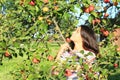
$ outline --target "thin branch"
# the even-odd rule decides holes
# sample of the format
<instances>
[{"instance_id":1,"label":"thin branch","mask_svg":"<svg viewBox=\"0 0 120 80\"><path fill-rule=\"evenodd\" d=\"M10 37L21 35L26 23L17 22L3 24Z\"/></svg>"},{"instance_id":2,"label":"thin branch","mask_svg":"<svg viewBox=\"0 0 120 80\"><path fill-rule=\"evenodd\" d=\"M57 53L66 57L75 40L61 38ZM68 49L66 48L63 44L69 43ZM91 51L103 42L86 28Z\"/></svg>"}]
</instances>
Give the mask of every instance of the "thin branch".
<instances>
[{"instance_id":1,"label":"thin branch","mask_svg":"<svg viewBox=\"0 0 120 80\"><path fill-rule=\"evenodd\" d=\"M55 26L60 34L65 43L67 43L63 35L62 34L62 33L59 26L58 25L55 19L55 18L54 16L53 21L55 25ZM70 51L72 51L71 47L70 46L68 47Z\"/></svg>"},{"instance_id":2,"label":"thin branch","mask_svg":"<svg viewBox=\"0 0 120 80\"><path fill-rule=\"evenodd\" d=\"M62 34L62 33L54 17L53 19L53 23L54 21L55 26L59 32L61 36L65 43L66 43L66 41L63 35Z\"/></svg>"}]
</instances>

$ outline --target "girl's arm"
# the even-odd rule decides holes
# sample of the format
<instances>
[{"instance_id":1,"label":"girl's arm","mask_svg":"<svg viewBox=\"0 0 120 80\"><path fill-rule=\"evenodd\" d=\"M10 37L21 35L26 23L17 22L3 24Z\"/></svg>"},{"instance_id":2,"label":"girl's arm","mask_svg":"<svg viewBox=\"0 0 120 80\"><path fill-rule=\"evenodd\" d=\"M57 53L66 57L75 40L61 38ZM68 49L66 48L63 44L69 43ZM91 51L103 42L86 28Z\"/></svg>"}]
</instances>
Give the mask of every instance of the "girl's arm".
<instances>
[{"instance_id":1,"label":"girl's arm","mask_svg":"<svg viewBox=\"0 0 120 80\"><path fill-rule=\"evenodd\" d=\"M65 51L69 49L69 45L70 44L66 43L62 45L61 46L56 57L56 60L60 60L60 57L64 52Z\"/></svg>"}]
</instances>

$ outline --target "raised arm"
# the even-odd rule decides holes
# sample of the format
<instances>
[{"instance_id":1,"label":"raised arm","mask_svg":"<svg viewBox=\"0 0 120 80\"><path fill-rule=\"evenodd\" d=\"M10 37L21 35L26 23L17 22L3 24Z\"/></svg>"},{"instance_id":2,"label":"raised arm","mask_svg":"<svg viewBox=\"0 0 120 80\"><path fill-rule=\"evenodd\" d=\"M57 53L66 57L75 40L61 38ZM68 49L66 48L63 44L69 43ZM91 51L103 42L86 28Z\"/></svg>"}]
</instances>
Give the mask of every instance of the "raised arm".
<instances>
[{"instance_id":1,"label":"raised arm","mask_svg":"<svg viewBox=\"0 0 120 80\"><path fill-rule=\"evenodd\" d=\"M61 46L56 57L56 60L59 60L61 55L65 52L64 51L68 50L69 48L69 44L67 43L65 43L62 45Z\"/></svg>"}]
</instances>

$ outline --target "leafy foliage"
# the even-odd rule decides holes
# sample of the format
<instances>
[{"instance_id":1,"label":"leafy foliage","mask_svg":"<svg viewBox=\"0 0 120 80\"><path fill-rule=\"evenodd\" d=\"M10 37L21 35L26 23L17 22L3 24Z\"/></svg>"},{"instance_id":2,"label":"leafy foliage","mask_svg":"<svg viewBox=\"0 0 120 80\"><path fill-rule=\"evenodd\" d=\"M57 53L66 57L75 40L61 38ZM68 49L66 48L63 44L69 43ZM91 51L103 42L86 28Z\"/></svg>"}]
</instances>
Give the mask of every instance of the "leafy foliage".
<instances>
[{"instance_id":1,"label":"leafy foliage","mask_svg":"<svg viewBox=\"0 0 120 80\"><path fill-rule=\"evenodd\" d=\"M49 55L54 54L52 48L50 48L49 41L51 40L58 41L62 41L61 34L63 34L65 38L71 35L71 33L79 22L79 20L83 14L87 14L89 15L88 20L85 21L85 24L91 26L97 34L101 34L100 28L104 28L106 29L111 33L114 28L116 28L120 27L120 16L119 12L117 13L113 19L108 17L110 14L106 16L103 14L107 13L107 9L110 7L114 6L118 9L120 8L117 4L115 5L114 2L118 3L119 1L117 0L117 2L113 0L114 1L106 3L104 3L109 5L107 6L103 6L95 5L100 2L97 0L66 0L1 0L0 3L0 35L0 61L1 65L2 63L3 58L7 58L11 59L14 57L18 58L17 57L19 56L24 57L22 56L27 55L27 59L23 62L18 65L16 69L10 74L14 76L14 79L25 80L52 80L56 79L60 80L62 79L66 79L65 74L64 76L65 70L67 68L71 69L70 65L66 63L66 64L61 65L48 58ZM119 65L120 63L119 58L120 60L120 53L116 50L116 46L114 46L111 42L111 37L109 34L108 37L105 41L100 43L100 54L97 59L95 64L93 66L92 70L88 68L88 65L82 63L82 60L78 61L83 65L84 68L79 70L81 71L78 74L84 73L89 77L93 79L98 79L102 80L111 78L112 73L113 74L117 72L115 71L118 70L120 66L116 67L114 65L115 63ZM51 69L53 65L57 66L56 71L56 73L53 77L52 74ZM100 77L98 77L94 76L94 72L98 72L100 73ZM80 12L79 16L74 15L78 12ZM76 8L80 9L79 10L79 11L75 9ZM103 9L105 10L100 11L98 10ZM91 5L95 7L90 7ZM55 75L58 74L60 75Z\"/></svg>"}]
</instances>

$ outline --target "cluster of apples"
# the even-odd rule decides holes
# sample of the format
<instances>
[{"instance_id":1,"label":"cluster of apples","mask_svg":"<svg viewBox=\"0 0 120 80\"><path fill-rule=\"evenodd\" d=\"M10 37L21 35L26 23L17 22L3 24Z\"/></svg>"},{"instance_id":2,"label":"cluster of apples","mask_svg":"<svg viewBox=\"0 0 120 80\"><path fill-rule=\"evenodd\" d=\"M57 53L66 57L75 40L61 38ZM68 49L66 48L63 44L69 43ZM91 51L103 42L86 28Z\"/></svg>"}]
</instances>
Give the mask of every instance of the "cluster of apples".
<instances>
[{"instance_id":1,"label":"cluster of apples","mask_svg":"<svg viewBox=\"0 0 120 80\"><path fill-rule=\"evenodd\" d=\"M92 24L100 23L101 21L102 20L95 18L97 19L92 20Z\"/></svg>"},{"instance_id":2,"label":"cluster of apples","mask_svg":"<svg viewBox=\"0 0 120 80\"><path fill-rule=\"evenodd\" d=\"M40 60L35 57L32 59L32 62L36 64L40 63ZM54 57L50 55L47 57L47 60L52 61L54 60Z\"/></svg>"},{"instance_id":3,"label":"cluster of apples","mask_svg":"<svg viewBox=\"0 0 120 80\"><path fill-rule=\"evenodd\" d=\"M109 31L104 28L102 28L101 27L100 32L102 32L102 34L106 37L109 35Z\"/></svg>"},{"instance_id":4,"label":"cluster of apples","mask_svg":"<svg viewBox=\"0 0 120 80\"><path fill-rule=\"evenodd\" d=\"M68 77L72 75L73 70L67 69L66 69L64 73L65 76ZM52 74L55 75L59 75L59 71L57 70L53 70L57 67L56 66L52 66L52 71L53 69Z\"/></svg>"},{"instance_id":5,"label":"cluster of apples","mask_svg":"<svg viewBox=\"0 0 120 80\"><path fill-rule=\"evenodd\" d=\"M90 6L85 8L84 12L89 13L93 11L94 9L94 5L90 5Z\"/></svg>"}]
</instances>

